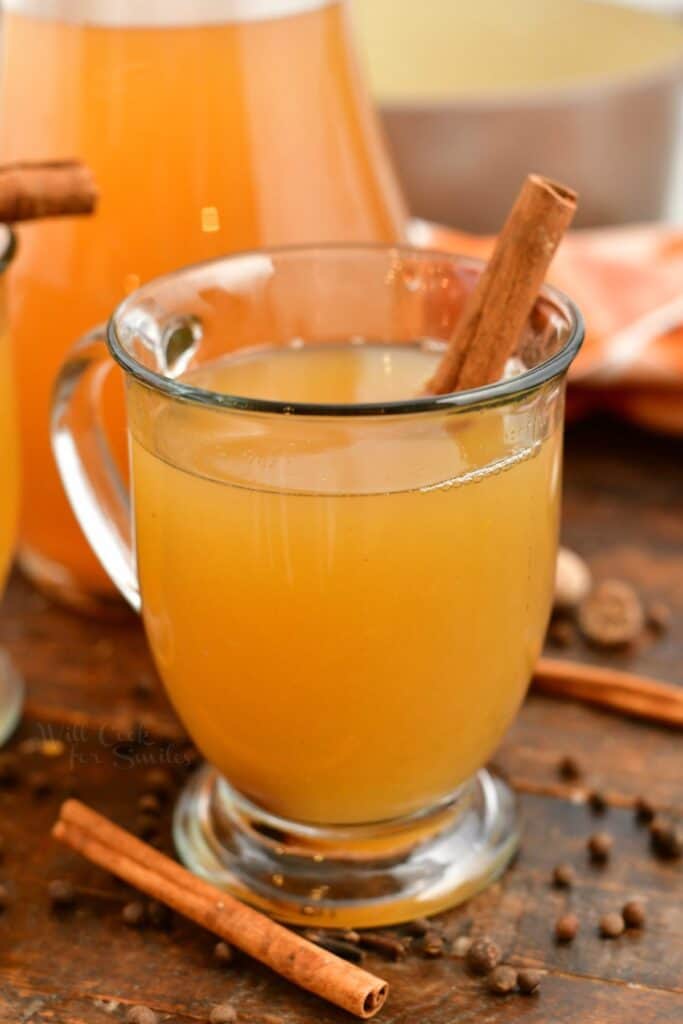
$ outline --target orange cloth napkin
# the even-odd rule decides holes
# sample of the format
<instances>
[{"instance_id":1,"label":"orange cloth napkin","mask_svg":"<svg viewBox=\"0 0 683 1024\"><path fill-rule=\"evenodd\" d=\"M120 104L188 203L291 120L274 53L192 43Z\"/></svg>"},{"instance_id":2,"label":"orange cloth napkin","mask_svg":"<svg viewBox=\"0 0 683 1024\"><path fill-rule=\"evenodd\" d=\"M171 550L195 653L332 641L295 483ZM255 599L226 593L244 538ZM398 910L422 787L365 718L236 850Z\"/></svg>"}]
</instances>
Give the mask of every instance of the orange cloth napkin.
<instances>
[{"instance_id":1,"label":"orange cloth napkin","mask_svg":"<svg viewBox=\"0 0 683 1024\"><path fill-rule=\"evenodd\" d=\"M683 435L683 231L657 224L571 232L564 240L551 269L550 281L573 298L585 316L587 329L586 342L571 370L570 412L576 414L596 406L607 407L643 425L663 432ZM409 232L411 242L421 246L486 258L492 249L493 239L469 234L421 221L412 221Z\"/></svg>"}]
</instances>

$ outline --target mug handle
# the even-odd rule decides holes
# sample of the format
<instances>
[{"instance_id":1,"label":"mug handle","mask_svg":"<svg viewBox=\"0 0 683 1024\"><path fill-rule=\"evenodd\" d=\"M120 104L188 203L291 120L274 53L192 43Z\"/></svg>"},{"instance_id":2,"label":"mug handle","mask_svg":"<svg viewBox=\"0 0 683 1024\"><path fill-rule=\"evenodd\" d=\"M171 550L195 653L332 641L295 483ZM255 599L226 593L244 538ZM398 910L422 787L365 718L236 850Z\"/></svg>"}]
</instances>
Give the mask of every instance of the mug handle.
<instances>
[{"instance_id":1,"label":"mug handle","mask_svg":"<svg viewBox=\"0 0 683 1024\"><path fill-rule=\"evenodd\" d=\"M115 585L135 611L140 612L141 604L133 544L130 496L113 459L102 423L101 399L104 382L115 364L106 347L106 327L102 324L80 339L72 349L58 376L53 393L51 420L51 439L53 451L64 488L77 520L90 545Z\"/></svg>"}]
</instances>

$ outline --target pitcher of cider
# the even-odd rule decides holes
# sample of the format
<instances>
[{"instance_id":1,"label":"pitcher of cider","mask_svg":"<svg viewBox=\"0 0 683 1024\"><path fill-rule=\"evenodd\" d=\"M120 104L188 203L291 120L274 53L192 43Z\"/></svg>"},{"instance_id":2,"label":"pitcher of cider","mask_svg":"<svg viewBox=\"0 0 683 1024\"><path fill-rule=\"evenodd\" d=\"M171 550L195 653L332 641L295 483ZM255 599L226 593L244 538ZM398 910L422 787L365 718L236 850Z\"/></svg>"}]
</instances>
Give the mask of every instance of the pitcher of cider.
<instances>
[{"instance_id":1,"label":"pitcher of cider","mask_svg":"<svg viewBox=\"0 0 683 1024\"><path fill-rule=\"evenodd\" d=\"M74 606L101 611L113 598L113 591L80 532L62 491L49 446L49 404L56 372L73 340L103 322L116 304L146 280L178 267L248 247L317 241L393 242L402 235L403 207L368 98L355 63L345 0L5 0L0 157L3 161L79 157L91 165L101 189L100 207L94 218L34 224L20 229L20 253L15 271L12 314L18 369L25 484L19 555L24 570L38 584ZM123 413L119 394L110 395L110 430L124 446Z\"/></svg>"}]
</instances>

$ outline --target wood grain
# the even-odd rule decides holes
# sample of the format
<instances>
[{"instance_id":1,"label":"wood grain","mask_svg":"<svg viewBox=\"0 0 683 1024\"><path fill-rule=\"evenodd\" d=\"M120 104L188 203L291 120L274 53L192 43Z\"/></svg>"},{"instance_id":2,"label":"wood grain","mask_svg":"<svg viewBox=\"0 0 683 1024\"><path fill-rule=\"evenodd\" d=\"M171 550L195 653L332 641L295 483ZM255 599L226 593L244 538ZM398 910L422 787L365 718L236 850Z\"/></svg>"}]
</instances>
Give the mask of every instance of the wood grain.
<instances>
[{"instance_id":1,"label":"wood grain","mask_svg":"<svg viewBox=\"0 0 683 1024\"><path fill-rule=\"evenodd\" d=\"M50 840L48 833L60 800L71 791L128 828L135 827L137 802L148 766L165 763L180 786L188 771L184 736L161 693L136 697L134 683L153 674L137 622L103 626L59 611L15 578L0 623L0 634L29 682L30 711L15 742L23 773L49 768L56 790L43 798L32 795L25 780L15 788L0 788L0 833L8 847L0 871L12 903L0 917L0 1024L24 1020L44 1024L96 1024L123 1020L127 1006L143 1001L178 1022L205 1021L213 1004L231 999L247 1024L261 1024L267 1012L288 1024L338 1024L349 1019L241 957L227 969L212 963L213 937L187 922L176 920L169 932L127 929L119 915L132 892ZM518 1021L528 1024L669 1024L683 1018L683 864L653 859L645 830L635 824L630 804L644 789L660 806L683 811L683 772L680 736L671 730L624 719L574 703L533 695L495 758L518 787L526 829L521 856L499 884L441 919L448 936L491 934L513 964L537 965L548 971L539 997L493 997L451 957L431 962L411 954L403 963L387 963L370 953L366 966L388 978L393 995L378 1019L389 1024L506 1024ZM587 557L598 576L617 575L631 579L645 596L665 600L673 609L676 624L669 635L614 658L579 645L568 653L683 683L683 492L679 445L600 421L574 429L568 439L565 540ZM597 917L637 896L647 904L647 930L607 942L597 937ZM53 877L70 877L78 886L79 900L74 910L57 914L48 907L47 882ZM598 828L615 836L614 857L600 870L586 862L585 839ZM582 921L578 939L570 946L557 946L552 939L554 917L569 905ZM580 879L569 894L550 887L551 868L560 860L572 861ZM64 740L64 752L49 763L22 740L49 736ZM575 754L586 769L578 784L560 780L556 768L561 754ZM604 791L613 805L604 817L594 817L582 800L593 786ZM164 811L162 845L170 850L169 807Z\"/></svg>"}]
</instances>

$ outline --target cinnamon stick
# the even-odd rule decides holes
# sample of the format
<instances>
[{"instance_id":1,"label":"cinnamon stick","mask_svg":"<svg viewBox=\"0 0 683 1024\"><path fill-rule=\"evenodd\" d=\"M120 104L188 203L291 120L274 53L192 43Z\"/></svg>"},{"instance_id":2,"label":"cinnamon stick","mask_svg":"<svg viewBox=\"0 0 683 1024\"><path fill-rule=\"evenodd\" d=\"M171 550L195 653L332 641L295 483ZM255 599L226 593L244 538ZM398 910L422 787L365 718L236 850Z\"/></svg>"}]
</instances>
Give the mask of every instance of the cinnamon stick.
<instances>
[{"instance_id":1,"label":"cinnamon stick","mask_svg":"<svg viewBox=\"0 0 683 1024\"><path fill-rule=\"evenodd\" d=\"M192 874L178 864L78 801L69 799L62 805L59 819L53 828L53 835L96 864L211 931L296 984L363 1019L373 1017L385 1002L389 987L383 980L317 946Z\"/></svg>"},{"instance_id":2,"label":"cinnamon stick","mask_svg":"<svg viewBox=\"0 0 683 1024\"><path fill-rule=\"evenodd\" d=\"M98 193L92 173L86 165L74 160L30 162L0 166L0 223L9 223L60 216L91 214L96 208Z\"/></svg>"},{"instance_id":3,"label":"cinnamon stick","mask_svg":"<svg viewBox=\"0 0 683 1024\"><path fill-rule=\"evenodd\" d=\"M476 388L502 378L506 361L514 352L538 295L555 252L575 213L577 196L571 189L538 175L528 175L498 239L492 256L467 302L460 321L441 362L426 388L428 394L443 394L462 389Z\"/></svg>"},{"instance_id":4,"label":"cinnamon stick","mask_svg":"<svg viewBox=\"0 0 683 1024\"><path fill-rule=\"evenodd\" d=\"M679 728L683 727L683 688L646 677L612 669L557 659L542 658L538 662L534 673L533 684L536 690L556 696L567 697L616 710L626 715L655 721Z\"/></svg>"}]
</instances>

